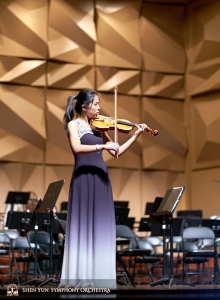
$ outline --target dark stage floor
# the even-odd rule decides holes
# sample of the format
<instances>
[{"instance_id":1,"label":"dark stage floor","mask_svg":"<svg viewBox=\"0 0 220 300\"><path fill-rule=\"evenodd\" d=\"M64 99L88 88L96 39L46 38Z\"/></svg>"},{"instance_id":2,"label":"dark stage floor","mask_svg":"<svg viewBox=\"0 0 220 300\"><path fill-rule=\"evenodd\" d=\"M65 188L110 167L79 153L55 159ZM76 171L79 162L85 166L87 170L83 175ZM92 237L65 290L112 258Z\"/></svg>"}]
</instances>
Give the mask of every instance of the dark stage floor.
<instances>
[{"instance_id":1,"label":"dark stage floor","mask_svg":"<svg viewBox=\"0 0 220 300\"><path fill-rule=\"evenodd\" d=\"M195 285L194 287L176 284L169 286L165 284L163 285L151 286L142 284L144 285L138 285L135 287L131 286L119 285L116 290L95 290L91 288L89 289L78 289L69 288L69 290L59 290L54 287L48 286L44 286L40 288L36 286L23 286L21 287L5 285L6 286L0 288L0 299L10 299L9 296L13 298L15 295L17 299L19 298L26 299L24 298L33 299L39 298L68 299L155 299L153 300L162 299L200 299L215 300L220 299L220 285Z\"/></svg>"}]
</instances>

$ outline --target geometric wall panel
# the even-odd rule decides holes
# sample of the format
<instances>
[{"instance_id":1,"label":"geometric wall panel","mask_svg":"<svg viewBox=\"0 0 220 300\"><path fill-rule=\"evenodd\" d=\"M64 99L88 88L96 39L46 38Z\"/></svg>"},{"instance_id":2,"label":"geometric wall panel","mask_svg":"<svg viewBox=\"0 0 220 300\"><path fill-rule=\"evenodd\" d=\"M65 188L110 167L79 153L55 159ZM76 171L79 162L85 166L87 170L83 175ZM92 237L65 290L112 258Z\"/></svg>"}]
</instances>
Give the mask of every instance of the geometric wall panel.
<instances>
[{"instance_id":1,"label":"geometric wall panel","mask_svg":"<svg viewBox=\"0 0 220 300\"><path fill-rule=\"evenodd\" d=\"M140 71L134 70L121 70L117 68L101 67L97 67L96 78L97 86L97 90L100 91L112 91L115 86L118 86L118 91L119 93L131 95L131 94L136 95L140 95L141 93L140 82Z\"/></svg>"},{"instance_id":2,"label":"geometric wall panel","mask_svg":"<svg viewBox=\"0 0 220 300\"><path fill-rule=\"evenodd\" d=\"M144 136L144 143L145 147L143 151L142 159L143 163L143 169L154 170L163 170L178 171L180 172L184 170L184 158L180 157L171 151L168 150L164 147L160 146L157 142L157 137L156 137L152 139Z\"/></svg>"},{"instance_id":3,"label":"geometric wall panel","mask_svg":"<svg viewBox=\"0 0 220 300\"><path fill-rule=\"evenodd\" d=\"M185 131L183 124L183 105L182 101L176 101L143 97L142 104L143 109L142 114L142 119L150 128L158 130L159 134L152 139L151 140L151 136L144 136L143 154L145 156L143 160L144 165L142 166L145 168L151 165L157 169L172 170L177 168L177 169L182 171L184 159L186 155L188 148ZM149 152L151 159L149 162L148 155L148 148L150 148ZM162 147L167 151L163 152ZM178 163L174 166L174 162ZM171 157L173 153L174 157ZM151 142L149 143L149 139Z\"/></svg>"},{"instance_id":4,"label":"geometric wall panel","mask_svg":"<svg viewBox=\"0 0 220 300\"><path fill-rule=\"evenodd\" d=\"M44 183L44 173L43 166L34 164L10 163L4 164L6 163L0 163L0 179L1 183L1 191L0 212L4 212L6 208L5 201L9 190L10 191L28 191L26 192L32 191L36 193L38 197L43 197L45 188Z\"/></svg>"},{"instance_id":5,"label":"geometric wall panel","mask_svg":"<svg viewBox=\"0 0 220 300\"><path fill-rule=\"evenodd\" d=\"M47 89L47 130L46 153L46 163L58 165L62 164L66 164L73 165L74 160L68 139L65 132L63 124L63 118L68 97L72 95L75 95L79 92L65 90Z\"/></svg>"},{"instance_id":6,"label":"geometric wall panel","mask_svg":"<svg viewBox=\"0 0 220 300\"><path fill-rule=\"evenodd\" d=\"M46 61L42 60L26 60L14 57L0 57L0 82L7 82L26 85L37 86L46 86L46 78L45 74L46 70Z\"/></svg>"},{"instance_id":7,"label":"geometric wall panel","mask_svg":"<svg viewBox=\"0 0 220 300\"><path fill-rule=\"evenodd\" d=\"M46 135L44 107L44 90L39 88L2 84L0 87L0 123L2 143L8 147L8 152L2 153L3 159L12 160L35 162L43 161L43 154L45 146ZM26 155L29 151L33 151Z\"/></svg>"},{"instance_id":8,"label":"geometric wall panel","mask_svg":"<svg viewBox=\"0 0 220 300\"><path fill-rule=\"evenodd\" d=\"M193 164L194 168L212 166L220 165L220 137L219 133L220 123L220 118L219 114L220 108L220 93L214 93L212 94L203 96L191 102L191 122L192 126L191 135L191 146L193 154Z\"/></svg>"},{"instance_id":9,"label":"geometric wall panel","mask_svg":"<svg viewBox=\"0 0 220 300\"><path fill-rule=\"evenodd\" d=\"M197 68L197 70L193 70L188 73L187 76L187 94L190 96L195 96L204 93L212 92L215 91L220 90L220 64L216 64L218 65L211 65L208 67L201 68ZM219 47L220 49L220 44Z\"/></svg>"},{"instance_id":10,"label":"geometric wall panel","mask_svg":"<svg viewBox=\"0 0 220 300\"><path fill-rule=\"evenodd\" d=\"M142 58L139 31L139 18L141 6L141 1L102 1L96 1L97 21L97 42L95 46L95 61L97 66L109 66L121 68L137 69L141 69Z\"/></svg>"},{"instance_id":11,"label":"geometric wall panel","mask_svg":"<svg viewBox=\"0 0 220 300\"><path fill-rule=\"evenodd\" d=\"M141 212L140 202L141 190L142 185L141 182L141 171L137 170L127 170L116 168L110 168L109 171L112 185L113 195L114 200L129 201L129 206L130 210L129 213L129 217L136 217L136 221L138 221L142 213Z\"/></svg>"},{"instance_id":12,"label":"geometric wall panel","mask_svg":"<svg viewBox=\"0 0 220 300\"><path fill-rule=\"evenodd\" d=\"M85 87L94 89L94 81L95 79L94 68L90 66L78 64L64 64L48 62L48 67L47 76L48 86L52 87L61 88L78 89L85 88Z\"/></svg>"},{"instance_id":13,"label":"geometric wall panel","mask_svg":"<svg viewBox=\"0 0 220 300\"><path fill-rule=\"evenodd\" d=\"M94 6L93 1L84 0L78 1L66 0L62 1L54 0L50 2L49 17L48 32L48 36L49 58L67 62L77 63L82 64L93 65L94 61L94 47L96 39L96 35L94 19Z\"/></svg>"},{"instance_id":14,"label":"geometric wall panel","mask_svg":"<svg viewBox=\"0 0 220 300\"><path fill-rule=\"evenodd\" d=\"M191 196L193 200L191 203L191 209L201 209L203 212L203 218L209 218L212 216L220 215L219 207L220 191L220 182L216 182L220 180L220 168L213 167L213 168L197 170L192 172L191 185Z\"/></svg>"},{"instance_id":15,"label":"geometric wall panel","mask_svg":"<svg viewBox=\"0 0 220 300\"><path fill-rule=\"evenodd\" d=\"M186 184L184 173L173 172L165 171L144 171L146 172L142 172L141 193L142 205L142 216L140 217L144 217L145 208L146 206L146 202L154 202L155 198L158 197L164 197L165 194L167 190L176 186L181 186ZM186 194L184 192L183 195L174 213L174 217L175 216L177 211L182 209L186 209L186 197L185 199Z\"/></svg>"},{"instance_id":16,"label":"geometric wall panel","mask_svg":"<svg viewBox=\"0 0 220 300\"><path fill-rule=\"evenodd\" d=\"M52 182L58 181L61 180L65 180L64 184L62 188L58 198L56 204L57 211L60 211L60 206L61 202L66 201L68 201L68 196L70 183L73 170L73 167L71 166L49 166L49 165L45 167L45 189L44 194L46 191L46 189L48 185Z\"/></svg>"},{"instance_id":17,"label":"geometric wall panel","mask_svg":"<svg viewBox=\"0 0 220 300\"><path fill-rule=\"evenodd\" d=\"M183 40L182 26L185 10L185 6L165 5L143 3L141 14L141 25L140 29L141 35L141 41L143 52L144 70L168 73L184 74L186 66L186 59Z\"/></svg>"},{"instance_id":18,"label":"geometric wall panel","mask_svg":"<svg viewBox=\"0 0 220 300\"><path fill-rule=\"evenodd\" d=\"M200 69L204 69L205 67L220 63L220 36L218 30L216 29L220 27L220 1L209 1L205 2L201 1L197 1L195 4L191 5L189 12L190 12L189 16L191 27L189 34L188 41L189 42L188 51L189 69L190 71L195 69L195 67L198 72L198 66ZM213 71L211 71L208 77L210 77Z\"/></svg>"},{"instance_id":19,"label":"geometric wall panel","mask_svg":"<svg viewBox=\"0 0 220 300\"><path fill-rule=\"evenodd\" d=\"M165 74L154 72L143 72L142 75L142 93L145 95L150 96L154 96L172 99L184 100L185 96L184 89L184 76L180 75L175 75Z\"/></svg>"},{"instance_id":20,"label":"geometric wall panel","mask_svg":"<svg viewBox=\"0 0 220 300\"><path fill-rule=\"evenodd\" d=\"M23 1L15 0L11 1L5 0L1 0L0 5L0 55L15 56L19 57L34 58L41 58L45 59L47 56L47 20L48 2L47 0L29 1Z\"/></svg>"}]
</instances>

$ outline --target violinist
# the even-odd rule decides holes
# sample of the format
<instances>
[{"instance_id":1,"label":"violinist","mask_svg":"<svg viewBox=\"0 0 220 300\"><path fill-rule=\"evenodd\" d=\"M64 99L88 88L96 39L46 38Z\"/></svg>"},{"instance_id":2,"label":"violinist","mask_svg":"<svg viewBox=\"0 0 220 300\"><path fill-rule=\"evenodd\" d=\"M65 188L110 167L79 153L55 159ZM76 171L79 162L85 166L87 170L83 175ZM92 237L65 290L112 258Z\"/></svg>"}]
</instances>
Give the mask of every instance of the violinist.
<instances>
[{"instance_id":1,"label":"violinist","mask_svg":"<svg viewBox=\"0 0 220 300\"><path fill-rule=\"evenodd\" d=\"M147 128L146 124L136 125L137 129L134 133L124 144L120 145L116 142L111 140L106 131L97 131L96 128L91 127L91 121L98 118L100 110L100 102L98 94L95 90L88 89L84 89L79 92L77 96L72 96L68 98L66 109L64 116L64 126L70 145L75 160L75 164L71 180L69 191L64 253L60 283L60 287L101 287L105 288L116 289L116 271L115 267L116 259L116 235L113 194L108 170L102 156L102 151L108 151L113 157L119 157L135 142L138 137Z\"/></svg>"}]
</instances>

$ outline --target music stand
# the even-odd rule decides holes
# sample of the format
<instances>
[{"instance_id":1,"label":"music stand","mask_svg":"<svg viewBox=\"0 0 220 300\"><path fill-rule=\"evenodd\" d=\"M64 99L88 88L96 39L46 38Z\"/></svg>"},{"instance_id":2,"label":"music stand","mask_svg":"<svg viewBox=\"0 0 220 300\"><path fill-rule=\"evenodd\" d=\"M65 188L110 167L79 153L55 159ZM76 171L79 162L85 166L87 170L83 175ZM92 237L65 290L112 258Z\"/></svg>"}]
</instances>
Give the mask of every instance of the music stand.
<instances>
[{"instance_id":1,"label":"music stand","mask_svg":"<svg viewBox=\"0 0 220 300\"><path fill-rule=\"evenodd\" d=\"M125 225L127 224L127 220L129 213L130 209L128 208L116 208L115 206L115 220L117 225Z\"/></svg>"},{"instance_id":2,"label":"music stand","mask_svg":"<svg viewBox=\"0 0 220 300\"><path fill-rule=\"evenodd\" d=\"M145 215L150 215L152 211L153 212L154 212L158 209L159 205L163 199L163 197L156 197L154 201L155 202L147 202L146 205L145 211Z\"/></svg>"},{"instance_id":3,"label":"music stand","mask_svg":"<svg viewBox=\"0 0 220 300\"><path fill-rule=\"evenodd\" d=\"M141 218L139 227L138 231L141 232L151 232L152 228L151 229L152 224L150 222L150 218Z\"/></svg>"},{"instance_id":4,"label":"music stand","mask_svg":"<svg viewBox=\"0 0 220 300\"><path fill-rule=\"evenodd\" d=\"M150 286L154 286L162 284L168 283L170 288L173 283L185 285L195 286L192 284L188 283L175 279L174 280L173 269L173 223L172 225L173 217L173 213L180 200L183 193L186 187L185 186L181 186L179 187L175 187L171 189L167 190L167 191L157 211L157 212L152 213L150 214L154 217L159 217L164 216L164 220L169 223L170 237L170 261L169 276L168 278L164 278L155 282L151 283Z\"/></svg>"},{"instance_id":5,"label":"music stand","mask_svg":"<svg viewBox=\"0 0 220 300\"><path fill-rule=\"evenodd\" d=\"M65 180L61 180L54 182L50 183L48 187L42 203L40 207L41 208L34 210L38 213L40 213L45 212L50 213L50 274L49 278L39 285L39 287L51 282L52 283L59 282L53 278L52 269L53 246L53 236L52 221L53 223L55 213L53 211L54 208L62 188L64 184Z\"/></svg>"},{"instance_id":6,"label":"music stand","mask_svg":"<svg viewBox=\"0 0 220 300\"><path fill-rule=\"evenodd\" d=\"M33 213L29 212L11 211L9 211L7 215L6 225L8 228L9 229L16 229L20 231L20 235L26 235L27 230L34 230L34 223L31 227L27 225L30 221L33 215Z\"/></svg>"},{"instance_id":7,"label":"music stand","mask_svg":"<svg viewBox=\"0 0 220 300\"><path fill-rule=\"evenodd\" d=\"M182 211L177 211L177 217L184 217L188 218L193 217L197 217L202 218L202 210L180 210Z\"/></svg>"},{"instance_id":8,"label":"music stand","mask_svg":"<svg viewBox=\"0 0 220 300\"><path fill-rule=\"evenodd\" d=\"M5 204L11 204L11 210L12 212L14 208L14 204L27 204L28 200L30 196L30 192L23 192L13 191L9 191L6 199Z\"/></svg>"},{"instance_id":9,"label":"music stand","mask_svg":"<svg viewBox=\"0 0 220 300\"><path fill-rule=\"evenodd\" d=\"M128 208L129 204L129 201L114 201L114 207L117 208Z\"/></svg>"}]
</instances>

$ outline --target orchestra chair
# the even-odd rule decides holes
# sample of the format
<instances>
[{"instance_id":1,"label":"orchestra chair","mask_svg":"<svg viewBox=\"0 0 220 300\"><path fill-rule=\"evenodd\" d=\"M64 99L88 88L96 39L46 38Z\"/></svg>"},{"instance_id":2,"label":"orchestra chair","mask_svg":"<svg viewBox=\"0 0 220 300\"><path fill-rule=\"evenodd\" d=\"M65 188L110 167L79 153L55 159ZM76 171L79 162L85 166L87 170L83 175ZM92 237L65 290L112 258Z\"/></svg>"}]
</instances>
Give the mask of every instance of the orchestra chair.
<instances>
[{"instance_id":1,"label":"orchestra chair","mask_svg":"<svg viewBox=\"0 0 220 300\"><path fill-rule=\"evenodd\" d=\"M150 265L159 262L159 258L154 257L151 255L153 252L153 248L150 244L146 242L142 242L128 226L124 225L116 225L116 238L122 238L130 240L129 246L123 249L116 251L116 259L119 261L122 272L125 274L129 285L131 284L136 287L135 277L137 280L138 284L140 283L139 278L144 275L146 276L149 275L154 282L154 278L149 266ZM146 271L142 274L140 274L137 268L137 264L145 264ZM127 264L124 262L127 261Z\"/></svg>"},{"instance_id":2,"label":"orchestra chair","mask_svg":"<svg viewBox=\"0 0 220 300\"><path fill-rule=\"evenodd\" d=\"M213 230L208 227L202 226L200 227L188 227L183 230L182 235L182 246L183 256L182 260L183 266L183 279L186 275L186 279L188 280L189 276L197 275L198 276L203 276L203 282L206 275L209 279L213 276L212 282L215 283L218 276L218 267L217 254L215 238L215 234ZM203 264L203 270L196 272L190 272L186 267L189 261L195 261L201 259L207 259L208 261L211 259L213 260L214 270L212 276L206 267L205 269L205 261ZM201 245L201 240L207 241L208 240L212 241L213 247L208 247L208 249L205 245ZM192 241L197 247L194 249L187 249L187 244L185 243Z\"/></svg>"},{"instance_id":3,"label":"orchestra chair","mask_svg":"<svg viewBox=\"0 0 220 300\"><path fill-rule=\"evenodd\" d=\"M40 270L42 275L46 275L44 276L50 275L50 235L48 232L44 231L37 231L37 255L36 259L39 265ZM55 275L56 272L57 273L55 261L58 261L60 258L60 253L55 242L53 240L53 247L52 262L53 264L52 269ZM27 237L31 250L32 255L35 259L35 231L30 231L27 233Z\"/></svg>"},{"instance_id":4,"label":"orchestra chair","mask_svg":"<svg viewBox=\"0 0 220 300\"><path fill-rule=\"evenodd\" d=\"M6 276L9 282L10 279L10 269L11 251L11 241L8 235L2 232L0 232L0 260L1 258L0 269L4 270L1 272L5 278ZM4 272L6 271L7 273Z\"/></svg>"},{"instance_id":5,"label":"orchestra chair","mask_svg":"<svg viewBox=\"0 0 220 300\"><path fill-rule=\"evenodd\" d=\"M11 245L12 255L10 271L10 280L11 284L13 281L13 277L15 274L16 278L16 283L18 286L21 282L20 283L20 278L27 282L27 278L28 274L32 275L34 273L31 273L30 263L34 264L35 260L33 254L32 256L31 247L26 236L20 236L14 239L13 238ZM39 267L39 265L37 262L37 269L42 279L42 274Z\"/></svg>"}]
</instances>

